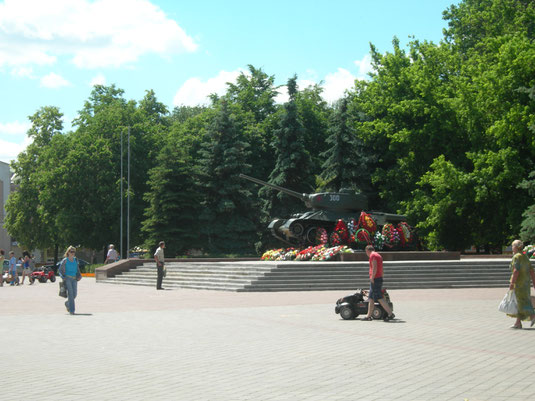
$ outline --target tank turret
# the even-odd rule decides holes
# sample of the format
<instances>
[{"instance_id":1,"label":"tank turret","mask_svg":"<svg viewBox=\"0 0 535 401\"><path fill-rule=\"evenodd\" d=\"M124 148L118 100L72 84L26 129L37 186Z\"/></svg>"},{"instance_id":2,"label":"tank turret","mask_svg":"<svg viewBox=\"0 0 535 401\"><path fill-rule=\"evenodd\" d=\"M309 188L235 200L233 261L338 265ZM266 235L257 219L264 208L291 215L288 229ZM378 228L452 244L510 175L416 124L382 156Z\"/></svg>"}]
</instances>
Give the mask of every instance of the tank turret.
<instances>
[{"instance_id":1,"label":"tank turret","mask_svg":"<svg viewBox=\"0 0 535 401\"><path fill-rule=\"evenodd\" d=\"M261 185L269 187L302 200L310 211L293 215L287 219L276 218L267 226L275 237L291 245L303 245L314 244L316 240L316 233L318 228L324 228L328 233L332 232L337 221L341 219L347 221L352 218L358 218L361 212L368 208L368 200L366 196L349 189L343 189L339 192L326 192L310 194L297 192L241 173L239 177ZM368 212L379 226L389 223L398 223L406 220L405 216L380 212Z\"/></svg>"},{"instance_id":2,"label":"tank turret","mask_svg":"<svg viewBox=\"0 0 535 401\"><path fill-rule=\"evenodd\" d=\"M342 211L359 212L368 208L368 204L367 197L364 195L345 188L340 192L336 193L328 192L311 194L301 193L276 185L242 174L240 174L239 177L249 180L258 184L266 186L300 199L304 202L307 207L316 210L329 210Z\"/></svg>"}]
</instances>

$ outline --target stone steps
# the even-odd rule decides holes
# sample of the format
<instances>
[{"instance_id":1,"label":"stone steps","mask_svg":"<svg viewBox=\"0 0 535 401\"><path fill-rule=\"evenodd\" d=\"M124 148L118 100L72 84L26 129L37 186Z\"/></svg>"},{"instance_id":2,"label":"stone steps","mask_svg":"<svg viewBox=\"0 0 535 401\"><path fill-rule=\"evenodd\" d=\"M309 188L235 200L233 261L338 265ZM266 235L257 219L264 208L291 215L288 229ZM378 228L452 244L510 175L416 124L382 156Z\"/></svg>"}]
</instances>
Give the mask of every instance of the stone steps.
<instances>
[{"instance_id":1,"label":"stone steps","mask_svg":"<svg viewBox=\"0 0 535 401\"><path fill-rule=\"evenodd\" d=\"M250 262L173 262L166 264L167 274L164 280L164 288L186 288L231 291L289 291L350 290L369 287L367 262L302 262L298 261L276 262L248 261ZM475 288L506 287L510 276L509 259L470 259L468 260L432 261L411 261L385 262L385 287L391 289L436 288ZM143 265L99 282L128 285L156 286L156 264L149 261Z\"/></svg>"}]
</instances>

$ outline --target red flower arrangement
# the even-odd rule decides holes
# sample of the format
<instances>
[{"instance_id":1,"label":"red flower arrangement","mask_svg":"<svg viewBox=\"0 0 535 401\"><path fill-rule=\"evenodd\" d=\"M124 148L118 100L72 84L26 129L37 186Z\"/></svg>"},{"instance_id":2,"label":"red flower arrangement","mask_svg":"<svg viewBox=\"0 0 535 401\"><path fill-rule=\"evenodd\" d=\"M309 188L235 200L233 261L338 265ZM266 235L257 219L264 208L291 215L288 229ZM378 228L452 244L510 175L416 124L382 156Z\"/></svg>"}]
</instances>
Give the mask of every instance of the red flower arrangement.
<instances>
[{"instance_id":1,"label":"red flower arrangement","mask_svg":"<svg viewBox=\"0 0 535 401\"><path fill-rule=\"evenodd\" d=\"M347 227L345 223L342 219L339 219L335 227L334 232L335 233L337 233L340 239L341 243L342 244L346 244L348 242L349 236ZM336 244L337 245L341 244L340 243ZM336 245L334 244L333 244L334 247Z\"/></svg>"},{"instance_id":2,"label":"red flower arrangement","mask_svg":"<svg viewBox=\"0 0 535 401\"><path fill-rule=\"evenodd\" d=\"M341 245L342 239L341 241L340 235L336 232L332 232L330 238L330 243L332 247L338 246Z\"/></svg>"},{"instance_id":3,"label":"red flower arrangement","mask_svg":"<svg viewBox=\"0 0 535 401\"><path fill-rule=\"evenodd\" d=\"M383 226L382 233L382 234L385 238L385 241L384 246L390 248L397 246L400 242L400 236L399 231L395 228L393 224L389 223L388 223Z\"/></svg>"},{"instance_id":4,"label":"red flower arrangement","mask_svg":"<svg viewBox=\"0 0 535 401\"><path fill-rule=\"evenodd\" d=\"M411 231L411 227L405 222L400 222L402 223L399 223L397 228L401 242L402 246L404 246L411 243L413 236Z\"/></svg>"},{"instance_id":5,"label":"red flower arrangement","mask_svg":"<svg viewBox=\"0 0 535 401\"><path fill-rule=\"evenodd\" d=\"M315 240L316 244L327 244L329 239L328 236L328 234L325 228L321 227L318 227L316 231L316 236Z\"/></svg>"},{"instance_id":6,"label":"red flower arrangement","mask_svg":"<svg viewBox=\"0 0 535 401\"><path fill-rule=\"evenodd\" d=\"M364 244L371 245L372 243L372 239L370 234L366 229L362 228L356 232L355 237L356 241L360 244Z\"/></svg>"},{"instance_id":7,"label":"red flower arrangement","mask_svg":"<svg viewBox=\"0 0 535 401\"><path fill-rule=\"evenodd\" d=\"M372 236L374 235L377 229L377 225L376 223L371 216L363 211L362 210L358 223L358 228L366 229L368 233Z\"/></svg>"}]
</instances>

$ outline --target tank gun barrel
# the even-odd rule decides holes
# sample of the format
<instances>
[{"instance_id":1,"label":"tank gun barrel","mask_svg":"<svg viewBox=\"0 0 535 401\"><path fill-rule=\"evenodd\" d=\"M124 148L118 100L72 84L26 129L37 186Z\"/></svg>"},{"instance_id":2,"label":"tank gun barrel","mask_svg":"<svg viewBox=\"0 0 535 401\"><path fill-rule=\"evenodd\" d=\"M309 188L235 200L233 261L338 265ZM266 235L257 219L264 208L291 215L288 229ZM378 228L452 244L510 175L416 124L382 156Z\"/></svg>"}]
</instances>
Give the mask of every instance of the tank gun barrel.
<instances>
[{"instance_id":1,"label":"tank gun barrel","mask_svg":"<svg viewBox=\"0 0 535 401\"><path fill-rule=\"evenodd\" d=\"M273 184L264 181L244 174L239 174L239 177L256 183L260 185L266 186L287 194L294 197L298 198L305 202L308 201L308 197L306 194L302 194L292 190Z\"/></svg>"}]
</instances>

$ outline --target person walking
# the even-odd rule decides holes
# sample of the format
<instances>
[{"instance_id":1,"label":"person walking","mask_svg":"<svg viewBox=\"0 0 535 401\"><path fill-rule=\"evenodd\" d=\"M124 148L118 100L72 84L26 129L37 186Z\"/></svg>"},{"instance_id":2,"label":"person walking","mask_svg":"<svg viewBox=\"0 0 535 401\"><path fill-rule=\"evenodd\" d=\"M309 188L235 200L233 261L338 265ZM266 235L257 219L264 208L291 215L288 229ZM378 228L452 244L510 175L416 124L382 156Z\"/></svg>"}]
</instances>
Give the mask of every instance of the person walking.
<instances>
[{"instance_id":1,"label":"person walking","mask_svg":"<svg viewBox=\"0 0 535 401\"><path fill-rule=\"evenodd\" d=\"M77 295L77 282L81 280L82 276L79 267L78 259L75 256L76 248L70 245L64 255L64 258L61 262L58 271L59 274L64 281L67 292L67 301L65 302L65 306L70 315L75 315L75 299Z\"/></svg>"},{"instance_id":2,"label":"person walking","mask_svg":"<svg viewBox=\"0 0 535 401\"><path fill-rule=\"evenodd\" d=\"M15 257L14 251L10 251L9 254L10 258L9 265L9 275L11 276L10 283L11 286L17 285L18 287L19 283L18 276L16 267L17 261Z\"/></svg>"},{"instance_id":3,"label":"person walking","mask_svg":"<svg viewBox=\"0 0 535 401\"><path fill-rule=\"evenodd\" d=\"M5 253L4 249L0 249L0 287L3 287L3 280L4 270L3 266L5 258Z\"/></svg>"},{"instance_id":4,"label":"person walking","mask_svg":"<svg viewBox=\"0 0 535 401\"><path fill-rule=\"evenodd\" d=\"M383 275L383 260L381 255L376 251L372 245L368 245L365 249L367 255L369 259L369 271L370 285L368 307L368 312L364 320L371 321L372 319L372 314L375 307L375 301L379 302L386 312L387 314L383 321L388 321L394 319L395 317L387 302L385 300L382 293Z\"/></svg>"},{"instance_id":5,"label":"person walking","mask_svg":"<svg viewBox=\"0 0 535 401\"><path fill-rule=\"evenodd\" d=\"M23 267L22 274L22 281L21 283L23 286L25 279L27 276L30 283L30 285L34 283L30 280L31 273L30 262L30 258L29 253L25 251L24 254L22 264L22 269Z\"/></svg>"},{"instance_id":6,"label":"person walking","mask_svg":"<svg viewBox=\"0 0 535 401\"><path fill-rule=\"evenodd\" d=\"M106 259L104 263L106 264L111 263L113 263L119 260L119 255L113 244L110 244L109 246L109 250L108 250Z\"/></svg>"},{"instance_id":7,"label":"person walking","mask_svg":"<svg viewBox=\"0 0 535 401\"><path fill-rule=\"evenodd\" d=\"M522 253L523 243L519 240L515 240L512 244L513 257L510 265L511 273L510 284L509 289L514 291L517 300L518 314L508 314L508 316L516 318L515 323L510 327L513 329L522 329L522 320L531 321L531 326L535 325L535 311L531 302L530 293L530 277L535 289L535 273L528 257Z\"/></svg>"},{"instance_id":8,"label":"person walking","mask_svg":"<svg viewBox=\"0 0 535 401\"><path fill-rule=\"evenodd\" d=\"M164 254L165 242L161 241L154 255L154 257L157 267L157 287L156 285L157 290L163 290L162 284L164 273Z\"/></svg>"}]
</instances>

